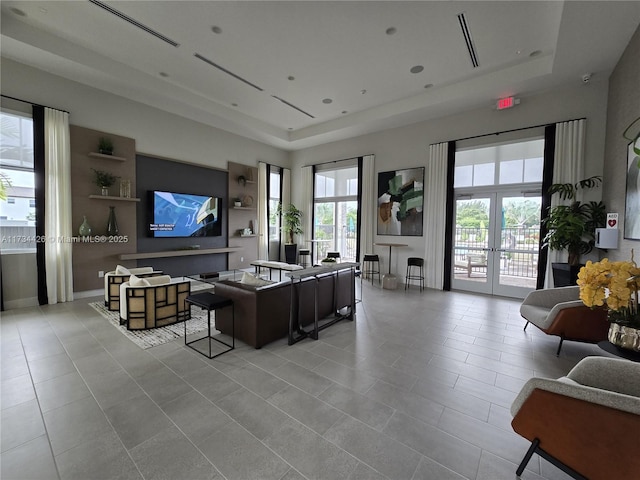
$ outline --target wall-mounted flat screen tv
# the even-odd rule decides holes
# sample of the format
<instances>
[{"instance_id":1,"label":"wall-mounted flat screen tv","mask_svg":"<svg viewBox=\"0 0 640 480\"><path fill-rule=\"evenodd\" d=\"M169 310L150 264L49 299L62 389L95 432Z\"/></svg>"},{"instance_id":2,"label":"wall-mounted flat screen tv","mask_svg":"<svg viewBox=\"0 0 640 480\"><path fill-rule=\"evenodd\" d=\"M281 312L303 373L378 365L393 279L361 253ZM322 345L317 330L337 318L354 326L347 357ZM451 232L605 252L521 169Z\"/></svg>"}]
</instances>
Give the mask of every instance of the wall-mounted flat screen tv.
<instances>
[{"instance_id":1,"label":"wall-mounted flat screen tv","mask_svg":"<svg viewBox=\"0 0 640 480\"><path fill-rule=\"evenodd\" d=\"M150 209L149 230L150 235L154 237L191 237L222 236L221 217L221 199L217 197L161 191L149 191L149 204Z\"/></svg>"}]
</instances>

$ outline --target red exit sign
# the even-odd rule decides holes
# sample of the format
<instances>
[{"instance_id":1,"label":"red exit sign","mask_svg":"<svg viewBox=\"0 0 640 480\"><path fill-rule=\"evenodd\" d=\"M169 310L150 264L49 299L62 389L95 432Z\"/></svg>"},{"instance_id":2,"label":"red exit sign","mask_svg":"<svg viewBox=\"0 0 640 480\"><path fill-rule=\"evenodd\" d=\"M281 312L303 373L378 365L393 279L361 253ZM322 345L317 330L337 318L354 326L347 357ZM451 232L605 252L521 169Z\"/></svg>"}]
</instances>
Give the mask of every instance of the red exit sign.
<instances>
[{"instance_id":1,"label":"red exit sign","mask_svg":"<svg viewBox=\"0 0 640 480\"><path fill-rule=\"evenodd\" d=\"M507 97L498 100L496 106L497 110L502 110L510 108L520 103L519 100L514 97Z\"/></svg>"}]
</instances>

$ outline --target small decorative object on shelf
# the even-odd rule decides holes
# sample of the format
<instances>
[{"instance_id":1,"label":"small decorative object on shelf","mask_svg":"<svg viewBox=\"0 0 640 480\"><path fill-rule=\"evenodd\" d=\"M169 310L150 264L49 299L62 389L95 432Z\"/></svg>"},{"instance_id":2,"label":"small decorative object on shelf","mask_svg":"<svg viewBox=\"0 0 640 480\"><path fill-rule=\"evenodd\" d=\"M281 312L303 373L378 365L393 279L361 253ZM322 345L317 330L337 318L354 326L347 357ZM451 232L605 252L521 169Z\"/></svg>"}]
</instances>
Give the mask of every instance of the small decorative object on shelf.
<instances>
[{"instance_id":1,"label":"small decorative object on shelf","mask_svg":"<svg viewBox=\"0 0 640 480\"><path fill-rule=\"evenodd\" d=\"M98 149L99 153L106 155L113 155L114 148L112 140L106 137L100 137L99 142Z\"/></svg>"},{"instance_id":2,"label":"small decorative object on shelf","mask_svg":"<svg viewBox=\"0 0 640 480\"><path fill-rule=\"evenodd\" d=\"M237 207L241 207L242 205L242 200L239 198L235 198L234 201L234 206Z\"/></svg>"},{"instance_id":3,"label":"small decorative object on shelf","mask_svg":"<svg viewBox=\"0 0 640 480\"><path fill-rule=\"evenodd\" d=\"M238 184L242 186L245 186L246 184L246 180L245 176L240 175L238 178Z\"/></svg>"},{"instance_id":4,"label":"small decorative object on shelf","mask_svg":"<svg viewBox=\"0 0 640 480\"><path fill-rule=\"evenodd\" d=\"M131 180L126 179L120 181L120 197L126 198L130 198L131 196Z\"/></svg>"},{"instance_id":5,"label":"small decorative object on shelf","mask_svg":"<svg viewBox=\"0 0 640 480\"><path fill-rule=\"evenodd\" d=\"M115 206L109 206L109 214L107 226L107 235L114 236L118 235L119 230L115 213Z\"/></svg>"},{"instance_id":6,"label":"small decorative object on shelf","mask_svg":"<svg viewBox=\"0 0 640 480\"><path fill-rule=\"evenodd\" d=\"M577 282L580 287L580 298L586 306L592 307L605 306L608 310L608 319L610 323L608 338L610 342L619 347L636 351L640 351L640 314L639 307L640 269L633 259L633 249L630 261L622 261L610 262L607 258L595 263L589 261L580 271Z\"/></svg>"},{"instance_id":7,"label":"small decorative object on shelf","mask_svg":"<svg viewBox=\"0 0 640 480\"><path fill-rule=\"evenodd\" d=\"M91 236L92 234L92 229L90 225L87 220L86 216L83 216L83 222L79 228L79 235L82 236Z\"/></svg>"},{"instance_id":8,"label":"small decorative object on shelf","mask_svg":"<svg viewBox=\"0 0 640 480\"><path fill-rule=\"evenodd\" d=\"M116 181L120 177L113 174L109 172L98 170L92 168L95 174L95 178L94 180L95 184L101 188L101 193L104 197L109 195L109 189Z\"/></svg>"}]
</instances>

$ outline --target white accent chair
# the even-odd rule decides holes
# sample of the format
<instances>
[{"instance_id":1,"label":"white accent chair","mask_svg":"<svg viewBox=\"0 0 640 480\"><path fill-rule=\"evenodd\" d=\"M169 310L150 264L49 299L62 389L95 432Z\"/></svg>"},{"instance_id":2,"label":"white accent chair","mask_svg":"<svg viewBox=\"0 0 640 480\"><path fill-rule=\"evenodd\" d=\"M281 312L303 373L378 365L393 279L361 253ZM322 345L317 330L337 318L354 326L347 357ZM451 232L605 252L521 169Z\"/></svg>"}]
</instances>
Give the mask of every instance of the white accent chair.
<instances>
[{"instance_id":1,"label":"white accent chair","mask_svg":"<svg viewBox=\"0 0 640 480\"><path fill-rule=\"evenodd\" d=\"M129 280L130 275L134 274L135 275L142 278L146 277L162 275L163 271L156 271L151 267L128 268L118 265L115 270L105 273L104 278L104 298L105 306L111 311L118 311L120 303L120 285Z\"/></svg>"},{"instance_id":2,"label":"white accent chair","mask_svg":"<svg viewBox=\"0 0 640 480\"><path fill-rule=\"evenodd\" d=\"M191 287L191 282L177 279L172 280L169 275L164 275L142 278L132 275L129 281L120 284L120 324L126 324L128 330L138 330L154 328L168 325L189 319L191 314L189 308L185 303L186 298L190 295Z\"/></svg>"}]
</instances>

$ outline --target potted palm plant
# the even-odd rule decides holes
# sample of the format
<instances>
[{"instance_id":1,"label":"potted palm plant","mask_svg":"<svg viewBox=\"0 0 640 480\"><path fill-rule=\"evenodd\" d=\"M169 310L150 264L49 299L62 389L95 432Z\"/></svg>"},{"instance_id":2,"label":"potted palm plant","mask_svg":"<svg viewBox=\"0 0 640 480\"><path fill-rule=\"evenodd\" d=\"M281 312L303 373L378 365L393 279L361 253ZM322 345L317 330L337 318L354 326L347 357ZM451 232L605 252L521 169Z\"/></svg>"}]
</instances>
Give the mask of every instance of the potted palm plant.
<instances>
[{"instance_id":1,"label":"potted palm plant","mask_svg":"<svg viewBox=\"0 0 640 480\"><path fill-rule=\"evenodd\" d=\"M290 204L284 208L281 203L278 206L277 213L282 217L282 230L285 235L285 259L287 263L292 264L296 263L297 245L294 238L297 235L303 233L301 226L302 211L298 209L295 205Z\"/></svg>"},{"instance_id":2,"label":"potted palm plant","mask_svg":"<svg viewBox=\"0 0 640 480\"><path fill-rule=\"evenodd\" d=\"M581 255L589 253L595 246L595 229L604 225L606 220L606 207L602 201L581 202L575 199L579 190L587 190L599 187L603 181L601 176L593 176L575 183L552 184L548 193L558 194L561 199L570 201L570 205L558 205L549 208L547 217L543 219L542 224L549 230L543 240L543 248L560 251L567 250L569 260L565 263L552 263L554 283L556 287L576 284L578 272L581 266L580 259Z\"/></svg>"}]
</instances>

